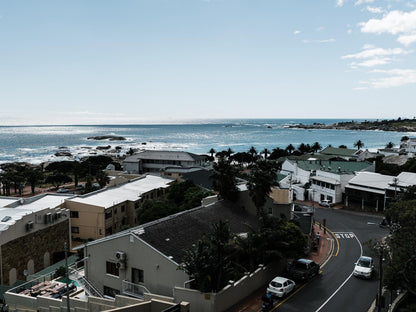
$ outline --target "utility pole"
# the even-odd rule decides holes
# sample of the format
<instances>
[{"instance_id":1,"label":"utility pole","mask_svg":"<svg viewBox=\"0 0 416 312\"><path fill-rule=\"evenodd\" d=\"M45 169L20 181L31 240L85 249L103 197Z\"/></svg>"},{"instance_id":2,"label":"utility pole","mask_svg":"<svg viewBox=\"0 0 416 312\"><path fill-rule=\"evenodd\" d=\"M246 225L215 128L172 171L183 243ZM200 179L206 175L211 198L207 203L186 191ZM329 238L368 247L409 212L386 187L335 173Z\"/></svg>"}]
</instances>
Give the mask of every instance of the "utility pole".
<instances>
[{"instance_id":1,"label":"utility pole","mask_svg":"<svg viewBox=\"0 0 416 312\"><path fill-rule=\"evenodd\" d=\"M65 254L65 258L66 274L66 282L67 300L67 311L70 312L70 306L69 289L69 276L68 259L68 255L67 257L68 249L68 245L66 241L64 245Z\"/></svg>"},{"instance_id":2,"label":"utility pole","mask_svg":"<svg viewBox=\"0 0 416 312\"><path fill-rule=\"evenodd\" d=\"M380 244L379 249L379 269L380 273L379 280L378 301L378 312L381 312L382 304L382 293L383 275L383 246L384 245Z\"/></svg>"}]
</instances>

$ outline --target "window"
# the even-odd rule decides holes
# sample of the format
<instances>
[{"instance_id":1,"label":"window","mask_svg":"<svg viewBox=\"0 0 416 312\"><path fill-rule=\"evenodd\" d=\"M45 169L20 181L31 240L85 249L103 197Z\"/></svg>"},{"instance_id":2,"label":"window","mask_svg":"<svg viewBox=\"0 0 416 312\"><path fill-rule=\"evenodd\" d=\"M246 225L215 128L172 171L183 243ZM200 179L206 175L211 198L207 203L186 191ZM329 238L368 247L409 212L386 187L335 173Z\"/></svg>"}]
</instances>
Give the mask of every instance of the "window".
<instances>
[{"instance_id":1,"label":"window","mask_svg":"<svg viewBox=\"0 0 416 312\"><path fill-rule=\"evenodd\" d=\"M79 212L77 211L70 211L70 217L73 218L79 218Z\"/></svg>"},{"instance_id":2,"label":"window","mask_svg":"<svg viewBox=\"0 0 416 312\"><path fill-rule=\"evenodd\" d=\"M131 279L134 284L144 283L144 271L139 269L133 268L132 267L132 272L131 270L132 275Z\"/></svg>"},{"instance_id":3,"label":"window","mask_svg":"<svg viewBox=\"0 0 416 312\"><path fill-rule=\"evenodd\" d=\"M71 233L75 234L79 234L79 227L71 227Z\"/></svg>"},{"instance_id":4,"label":"window","mask_svg":"<svg viewBox=\"0 0 416 312\"><path fill-rule=\"evenodd\" d=\"M121 212L124 212L125 210L125 205L122 205L121 208Z\"/></svg>"},{"instance_id":5,"label":"window","mask_svg":"<svg viewBox=\"0 0 416 312\"><path fill-rule=\"evenodd\" d=\"M115 207L114 210L114 214L117 214L117 207Z\"/></svg>"},{"instance_id":6,"label":"window","mask_svg":"<svg viewBox=\"0 0 416 312\"><path fill-rule=\"evenodd\" d=\"M112 210L111 209L105 212L105 219L108 219L112 217Z\"/></svg>"},{"instance_id":7,"label":"window","mask_svg":"<svg viewBox=\"0 0 416 312\"><path fill-rule=\"evenodd\" d=\"M116 295L120 294L120 291L118 290L104 285L104 295L115 298Z\"/></svg>"},{"instance_id":8,"label":"window","mask_svg":"<svg viewBox=\"0 0 416 312\"><path fill-rule=\"evenodd\" d=\"M117 267L115 262L106 261L106 273L109 274L116 276L119 276L119 269Z\"/></svg>"}]
</instances>

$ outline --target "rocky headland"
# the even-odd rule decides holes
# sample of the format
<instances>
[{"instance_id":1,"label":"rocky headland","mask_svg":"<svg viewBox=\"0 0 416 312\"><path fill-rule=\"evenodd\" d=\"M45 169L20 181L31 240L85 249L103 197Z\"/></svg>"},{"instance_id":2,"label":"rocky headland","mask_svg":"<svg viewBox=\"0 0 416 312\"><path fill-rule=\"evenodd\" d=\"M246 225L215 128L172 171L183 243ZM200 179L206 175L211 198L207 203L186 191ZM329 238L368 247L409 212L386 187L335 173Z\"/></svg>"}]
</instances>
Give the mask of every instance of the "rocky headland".
<instances>
[{"instance_id":1,"label":"rocky headland","mask_svg":"<svg viewBox=\"0 0 416 312\"><path fill-rule=\"evenodd\" d=\"M309 124L303 124L289 125L288 128L313 129L328 129L351 130L373 130L384 131L407 132L416 132L416 119L403 119L399 118L395 120L369 121L356 122L358 121L341 122L330 124L317 123Z\"/></svg>"}]
</instances>

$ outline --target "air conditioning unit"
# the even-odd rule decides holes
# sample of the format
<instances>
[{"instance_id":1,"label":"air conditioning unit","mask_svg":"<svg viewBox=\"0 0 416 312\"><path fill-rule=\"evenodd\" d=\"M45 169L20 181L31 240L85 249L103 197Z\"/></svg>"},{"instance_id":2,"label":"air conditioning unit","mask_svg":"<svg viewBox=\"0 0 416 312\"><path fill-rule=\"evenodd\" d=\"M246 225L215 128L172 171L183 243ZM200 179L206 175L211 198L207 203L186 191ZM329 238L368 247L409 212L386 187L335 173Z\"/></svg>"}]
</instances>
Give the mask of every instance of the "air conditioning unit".
<instances>
[{"instance_id":1,"label":"air conditioning unit","mask_svg":"<svg viewBox=\"0 0 416 312\"><path fill-rule=\"evenodd\" d=\"M47 224L52 223L53 221L52 217L53 219L53 217L51 213L46 213L44 216L44 223Z\"/></svg>"},{"instance_id":2,"label":"air conditioning unit","mask_svg":"<svg viewBox=\"0 0 416 312\"><path fill-rule=\"evenodd\" d=\"M122 270L126 268L125 262L123 261L118 261L116 264L116 266L117 268Z\"/></svg>"},{"instance_id":3,"label":"air conditioning unit","mask_svg":"<svg viewBox=\"0 0 416 312\"><path fill-rule=\"evenodd\" d=\"M117 251L116 253L116 257L118 261L125 261L126 259L126 253L121 251Z\"/></svg>"},{"instance_id":4,"label":"air conditioning unit","mask_svg":"<svg viewBox=\"0 0 416 312\"><path fill-rule=\"evenodd\" d=\"M30 222L26 223L26 231L30 231L32 228L33 230L34 222L32 221L28 221Z\"/></svg>"},{"instance_id":5,"label":"air conditioning unit","mask_svg":"<svg viewBox=\"0 0 416 312\"><path fill-rule=\"evenodd\" d=\"M55 221L56 220L61 218L62 217L62 213L59 211L60 212L56 212L54 216Z\"/></svg>"}]
</instances>

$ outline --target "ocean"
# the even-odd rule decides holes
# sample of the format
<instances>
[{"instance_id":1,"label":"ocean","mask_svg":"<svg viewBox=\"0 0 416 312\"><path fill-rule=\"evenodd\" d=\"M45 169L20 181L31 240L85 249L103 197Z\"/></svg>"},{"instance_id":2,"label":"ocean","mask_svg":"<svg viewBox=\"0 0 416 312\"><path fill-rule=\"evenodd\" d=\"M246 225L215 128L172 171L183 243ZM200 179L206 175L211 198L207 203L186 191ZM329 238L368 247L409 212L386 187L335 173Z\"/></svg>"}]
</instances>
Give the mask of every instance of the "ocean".
<instances>
[{"instance_id":1,"label":"ocean","mask_svg":"<svg viewBox=\"0 0 416 312\"><path fill-rule=\"evenodd\" d=\"M335 147L343 144L350 148L354 148L353 144L360 139L364 144L364 148L371 150L384 147L390 141L398 145L403 135L415 136L415 133L347 130L311 130L286 128L288 124L308 124L319 123L330 124L341 121L352 121L336 119L233 119L231 120L214 120L176 124L104 125L38 126L0 126L0 163L15 162L26 162L36 164L49 161L79 159L85 156L107 153L123 155L130 149L175 150L186 151L199 154L207 154L212 147L218 152L230 148L235 152L248 151L252 145L260 152L265 148L271 150L277 147L284 148L290 144L296 147L301 143L310 144L318 141L323 148L330 144ZM93 140L87 138L106 135L121 136L127 139L123 141ZM68 156L54 156L58 152L66 152ZM106 150L100 149L109 146Z\"/></svg>"}]
</instances>

